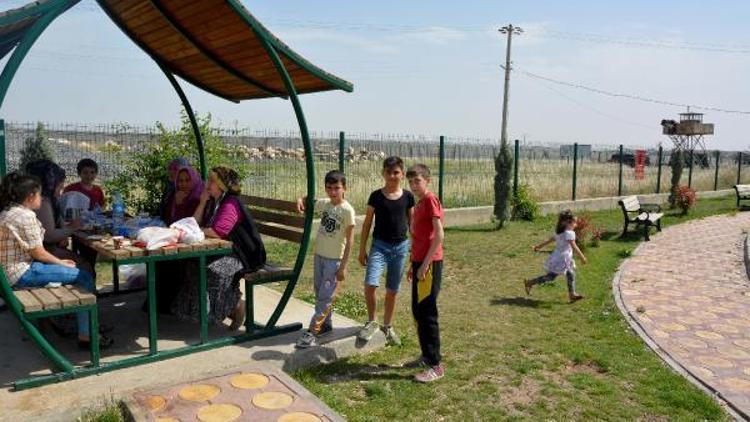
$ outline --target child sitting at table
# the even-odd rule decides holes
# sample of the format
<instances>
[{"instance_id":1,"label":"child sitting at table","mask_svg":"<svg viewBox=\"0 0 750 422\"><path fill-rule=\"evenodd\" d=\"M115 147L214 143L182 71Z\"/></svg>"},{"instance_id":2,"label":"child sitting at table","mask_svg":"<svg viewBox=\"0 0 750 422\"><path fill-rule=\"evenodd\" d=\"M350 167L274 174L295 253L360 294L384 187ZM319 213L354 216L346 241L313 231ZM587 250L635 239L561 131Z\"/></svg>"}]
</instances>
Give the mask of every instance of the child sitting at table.
<instances>
[{"instance_id":1,"label":"child sitting at table","mask_svg":"<svg viewBox=\"0 0 750 422\"><path fill-rule=\"evenodd\" d=\"M103 191L100 186L93 184L98 174L98 165L93 159L85 158L78 162L77 167L77 172L81 180L65 187L64 193L73 191L82 193L89 198L89 210L93 210L98 206L103 209L105 205L105 199Z\"/></svg>"}]
</instances>

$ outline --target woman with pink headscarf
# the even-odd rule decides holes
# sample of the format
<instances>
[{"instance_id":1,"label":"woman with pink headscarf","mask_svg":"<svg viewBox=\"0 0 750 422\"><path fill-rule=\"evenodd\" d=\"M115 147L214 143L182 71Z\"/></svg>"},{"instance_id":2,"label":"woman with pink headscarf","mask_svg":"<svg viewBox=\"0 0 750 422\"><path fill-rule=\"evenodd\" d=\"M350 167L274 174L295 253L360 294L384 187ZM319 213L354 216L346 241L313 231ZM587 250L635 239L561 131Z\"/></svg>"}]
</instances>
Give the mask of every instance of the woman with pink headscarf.
<instances>
[{"instance_id":1,"label":"woman with pink headscarf","mask_svg":"<svg viewBox=\"0 0 750 422\"><path fill-rule=\"evenodd\" d=\"M203 181L197 171L189 165L179 167L174 184L174 193L167 203L163 217L164 222L169 225L176 221L193 215L200 201L200 197L204 187Z\"/></svg>"}]
</instances>

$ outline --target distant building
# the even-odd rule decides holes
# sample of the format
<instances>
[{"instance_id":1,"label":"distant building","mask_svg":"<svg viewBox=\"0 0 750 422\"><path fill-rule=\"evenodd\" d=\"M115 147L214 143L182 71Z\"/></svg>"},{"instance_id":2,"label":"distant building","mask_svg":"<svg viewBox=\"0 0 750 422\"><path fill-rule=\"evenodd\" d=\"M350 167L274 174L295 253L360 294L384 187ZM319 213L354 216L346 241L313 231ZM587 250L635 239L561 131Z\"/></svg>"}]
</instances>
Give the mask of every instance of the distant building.
<instances>
[{"instance_id":1,"label":"distant building","mask_svg":"<svg viewBox=\"0 0 750 422\"><path fill-rule=\"evenodd\" d=\"M589 144L578 144L578 157L579 159L583 158L590 159L592 155L592 146ZM574 151L574 145L560 145L560 158L572 158Z\"/></svg>"}]
</instances>

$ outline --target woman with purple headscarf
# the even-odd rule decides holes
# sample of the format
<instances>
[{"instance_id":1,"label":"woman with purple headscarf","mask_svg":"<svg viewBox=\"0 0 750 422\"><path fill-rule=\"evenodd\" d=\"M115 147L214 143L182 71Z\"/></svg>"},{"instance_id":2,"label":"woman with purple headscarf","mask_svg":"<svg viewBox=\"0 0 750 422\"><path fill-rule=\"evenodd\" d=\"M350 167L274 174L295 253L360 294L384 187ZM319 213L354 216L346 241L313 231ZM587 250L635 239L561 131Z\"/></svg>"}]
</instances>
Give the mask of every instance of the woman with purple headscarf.
<instances>
[{"instance_id":1,"label":"woman with purple headscarf","mask_svg":"<svg viewBox=\"0 0 750 422\"><path fill-rule=\"evenodd\" d=\"M200 201L200 197L204 187L203 181L197 171L192 167L188 165L178 168L176 179L174 183L174 193L171 197L166 206L163 218L164 222L169 225L176 221L193 215Z\"/></svg>"},{"instance_id":2,"label":"woman with purple headscarf","mask_svg":"<svg viewBox=\"0 0 750 422\"><path fill-rule=\"evenodd\" d=\"M159 205L158 214L164 221L166 221L168 206L176 191L175 184L179 169L189 165L188 161L184 158L180 157L172 160L167 166L167 173L168 179L164 186L164 191Z\"/></svg>"}]
</instances>

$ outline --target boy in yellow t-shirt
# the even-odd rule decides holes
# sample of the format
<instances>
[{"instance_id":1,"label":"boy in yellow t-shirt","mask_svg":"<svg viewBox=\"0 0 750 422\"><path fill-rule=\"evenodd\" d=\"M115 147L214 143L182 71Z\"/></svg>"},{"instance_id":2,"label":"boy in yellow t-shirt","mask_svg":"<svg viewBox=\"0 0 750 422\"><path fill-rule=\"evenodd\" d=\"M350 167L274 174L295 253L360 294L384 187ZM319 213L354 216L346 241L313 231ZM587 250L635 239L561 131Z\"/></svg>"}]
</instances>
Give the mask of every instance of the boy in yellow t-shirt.
<instances>
[{"instance_id":1,"label":"boy in yellow t-shirt","mask_svg":"<svg viewBox=\"0 0 750 422\"><path fill-rule=\"evenodd\" d=\"M332 331L332 318L333 308L339 284L345 280L347 264L353 243L353 231L355 224L355 212L353 208L343 197L346 190L346 179L343 173L336 169L327 173L325 177L325 188L328 198L317 200L314 208L320 211L321 219L315 246L314 267L314 289L316 298L315 309L308 331L304 332L297 342L295 347L306 348L318 345L318 337ZM298 211L304 212L304 197L298 200Z\"/></svg>"}]
</instances>

